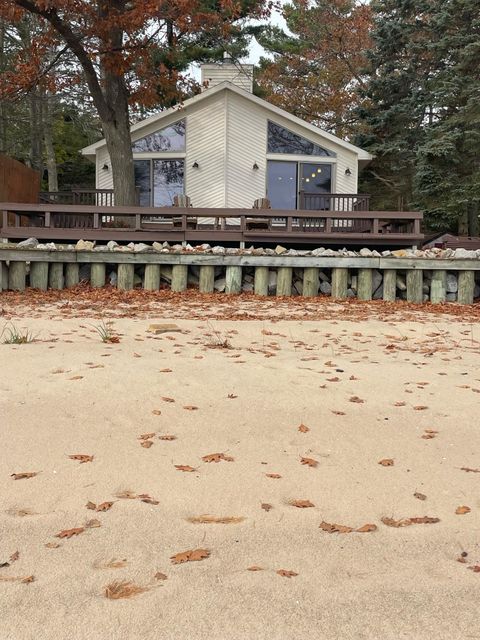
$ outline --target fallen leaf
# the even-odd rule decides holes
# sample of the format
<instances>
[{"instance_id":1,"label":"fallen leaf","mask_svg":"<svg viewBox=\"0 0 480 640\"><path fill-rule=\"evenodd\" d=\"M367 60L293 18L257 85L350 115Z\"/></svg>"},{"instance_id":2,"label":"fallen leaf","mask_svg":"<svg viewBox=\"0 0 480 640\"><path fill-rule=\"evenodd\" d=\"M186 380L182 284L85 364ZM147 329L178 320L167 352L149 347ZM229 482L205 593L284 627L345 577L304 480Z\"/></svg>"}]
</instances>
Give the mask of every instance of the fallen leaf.
<instances>
[{"instance_id":1,"label":"fallen leaf","mask_svg":"<svg viewBox=\"0 0 480 640\"><path fill-rule=\"evenodd\" d=\"M351 527L334 523L329 523L322 521L318 527L323 530L330 533L349 533L355 530Z\"/></svg>"},{"instance_id":2,"label":"fallen leaf","mask_svg":"<svg viewBox=\"0 0 480 640\"><path fill-rule=\"evenodd\" d=\"M80 534L84 532L84 527L77 527L79 528L75 528L64 530L63 530L54 536L56 537L61 538L66 538L68 539L72 537Z\"/></svg>"},{"instance_id":3,"label":"fallen leaf","mask_svg":"<svg viewBox=\"0 0 480 640\"><path fill-rule=\"evenodd\" d=\"M476 573L480 573L480 565L471 565L473 566L466 567L470 570Z\"/></svg>"},{"instance_id":4,"label":"fallen leaf","mask_svg":"<svg viewBox=\"0 0 480 640\"><path fill-rule=\"evenodd\" d=\"M153 411L152 409L152 414L155 415L161 415L161 410L155 409Z\"/></svg>"},{"instance_id":5,"label":"fallen leaf","mask_svg":"<svg viewBox=\"0 0 480 640\"><path fill-rule=\"evenodd\" d=\"M419 406L414 406L413 409L417 411L422 411L428 409L428 407L426 406L417 405Z\"/></svg>"},{"instance_id":6,"label":"fallen leaf","mask_svg":"<svg viewBox=\"0 0 480 640\"><path fill-rule=\"evenodd\" d=\"M396 520L384 516L381 520L384 524L391 527L398 528L408 526L415 524L430 524L439 522L441 520L438 518L434 518L426 516L423 517L419 517Z\"/></svg>"},{"instance_id":7,"label":"fallen leaf","mask_svg":"<svg viewBox=\"0 0 480 640\"><path fill-rule=\"evenodd\" d=\"M111 502L107 501L100 504L96 507L96 511L98 512L102 512L107 511L112 507L114 503L110 501Z\"/></svg>"},{"instance_id":8,"label":"fallen leaf","mask_svg":"<svg viewBox=\"0 0 480 640\"><path fill-rule=\"evenodd\" d=\"M177 439L177 436L169 434L164 434L166 435L161 435L157 438L161 439L159 440L172 441Z\"/></svg>"},{"instance_id":9,"label":"fallen leaf","mask_svg":"<svg viewBox=\"0 0 480 640\"><path fill-rule=\"evenodd\" d=\"M414 497L418 499L423 501L427 499L427 496L424 494L417 492L413 493Z\"/></svg>"},{"instance_id":10,"label":"fallen leaf","mask_svg":"<svg viewBox=\"0 0 480 640\"><path fill-rule=\"evenodd\" d=\"M338 377L335 377L327 379L328 382L338 382L340 379Z\"/></svg>"},{"instance_id":11,"label":"fallen leaf","mask_svg":"<svg viewBox=\"0 0 480 640\"><path fill-rule=\"evenodd\" d=\"M225 455L225 453L212 453L214 454L209 454L202 457L202 460L207 463L213 462L217 463L221 461L221 460L226 461L234 461L234 458L230 456Z\"/></svg>"},{"instance_id":12,"label":"fallen leaf","mask_svg":"<svg viewBox=\"0 0 480 640\"><path fill-rule=\"evenodd\" d=\"M394 460L392 459L382 459L377 463L383 466L393 466L394 464Z\"/></svg>"},{"instance_id":13,"label":"fallen leaf","mask_svg":"<svg viewBox=\"0 0 480 640\"><path fill-rule=\"evenodd\" d=\"M307 426L302 423L298 428L298 431L304 433L306 433L310 431L310 430Z\"/></svg>"},{"instance_id":14,"label":"fallen leaf","mask_svg":"<svg viewBox=\"0 0 480 640\"><path fill-rule=\"evenodd\" d=\"M119 492L118 492L114 495L118 498L123 499L135 499L138 497L137 496L134 492L127 490Z\"/></svg>"},{"instance_id":15,"label":"fallen leaf","mask_svg":"<svg viewBox=\"0 0 480 640\"><path fill-rule=\"evenodd\" d=\"M247 568L248 571L256 572L254 571L260 571L264 570L263 567L261 567L257 565L253 565Z\"/></svg>"},{"instance_id":16,"label":"fallen leaf","mask_svg":"<svg viewBox=\"0 0 480 640\"><path fill-rule=\"evenodd\" d=\"M148 440L152 438L156 435L156 432L149 432L151 433L146 433L139 436L138 439L143 440Z\"/></svg>"},{"instance_id":17,"label":"fallen leaf","mask_svg":"<svg viewBox=\"0 0 480 640\"><path fill-rule=\"evenodd\" d=\"M149 504L158 505L159 503L159 501L154 499L147 494L141 494L137 496L142 502Z\"/></svg>"},{"instance_id":18,"label":"fallen leaf","mask_svg":"<svg viewBox=\"0 0 480 640\"><path fill-rule=\"evenodd\" d=\"M280 569L276 571L277 574L283 577L291 578L292 577L298 576L298 573L288 570Z\"/></svg>"},{"instance_id":19,"label":"fallen leaf","mask_svg":"<svg viewBox=\"0 0 480 640\"><path fill-rule=\"evenodd\" d=\"M15 509L10 509L5 512L9 514L9 515L19 517L24 517L34 515L37 513L32 510L27 508L23 508L17 509L13 508Z\"/></svg>"},{"instance_id":20,"label":"fallen leaf","mask_svg":"<svg viewBox=\"0 0 480 640\"><path fill-rule=\"evenodd\" d=\"M479 473L480 473L480 469L466 467L463 467L460 469L466 472Z\"/></svg>"},{"instance_id":21,"label":"fallen leaf","mask_svg":"<svg viewBox=\"0 0 480 640\"><path fill-rule=\"evenodd\" d=\"M21 473L15 473L11 474L11 477L15 480L25 479L35 477L40 472L25 472Z\"/></svg>"},{"instance_id":22,"label":"fallen leaf","mask_svg":"<svg viewBox=\"0 0 480 640\"><path fill-rule=\"evenodd\" d=\"M168 373L172 372L172 369L168 368L164 368L164 369L159 370L159 372Z\"/></svg>"},{"instance_id":23,"label":"fallen leaf","mask_svg":"<svg viewBox=\"0 0 480 640\"><path fill-rule=\"evenodd\" d=\"M24 583L24 584L33 582L35 578L34 577L33 575L22 577L21 575L20 577L16 576L6 576L0 575L0 581L7 582L17 582Z\"/></svg>"},{"instance_id":24,"label":"fallen leaf","mask_svg":"<svg viewBox=\"0 0 480 640\"><path fill-rule=\"evenodd\" d=\"M316 506L311 502L308 500L293 500L289 502L290 505L299 508L308 508Z\"/></svg>"},{"instance_id":25,"label":"fallen leaf","mask_svg":"<svg viewBox=\"0 0 480 640\"><path fill-rule=\"evenodd\" d=\"M174 465L177 470L184 472L194 472L198 470L188 465Z\"/></svg>"},{"instance_id":26,"label":"fallen leaf","mask_svg":"<svg viewBox=\"0 0 480 640\"><path fill-rule=\"evenodd\" d=\"M144 440L140 443L143 448L149 448L154 444L153 441L149 440Z\"/></svg>"},{"instance_id":27,"label":"fallen leaf","mask_svg":"<svg viewBox=\"0 0 480 640\"><path fill-rule=\"evenodd\" d=\"M97 519L89 519L85 524L85 528L97 528L101 527L101 522Z\"/></svg>"},{"instance_id":28,"label":"fallen leaf","mask_svg":"<svg viewBox=\"0 0 480 640\"><path fill-rule=\"evenodd\" d=\"M377 530L377 525L368 523L355 530L357 532L363 533L368 532L372 532Z\"/></svg>"},{"instance_id":29,"label":"fallen leaf","mask_svg":"<svg viewBox=\"0 0 480 640\"><path fill-rule=\"evenodd\" d=\"M72 377L68 380L78 380L83 379L83 376L79 375L77 375Z\"/></svg>"},{"instance_id":30,"label":"fallen leaf","mask_svg":"<svg viewBox=\"0 0 480 640\"><path fill-rule=\"evenodd\" d=\"M365 401L357 396L353 396L349 398L349 402L356 403L364 403Z\"/></svg>"},{"instance_id":31,"label":"fallen leaf","mask_svg":"<svg viewBox=\"0 0 480 640\"><path fill-rule=\"evenodd\" d=\"M179 564L187 562L196 561L200 561L209 557L210 555L210 551L206 549L196 549L192 550L189 550L182 552L176 554L171 557L172 564Z\"/></svg>"},{"instance_id":32,"label":"fallen leaf","mask_svg":"<svg viewBox=\"0 0 480 640\"><path fill-rule=\"evenodd\" d=\"M132 597L148 591L148 587L142 587L129 581L114 581L104 587L104 594L107 599L119 599Z\"/></svg>"},{"instance_id":33,"label":"fallen leaf","mask_svg":"<svg viewBox=\"0 0 480 640\"><path fill-rule=\"evenodd\" d=\"M167 580L168 578L169 577L165 574L160 572L156 572L154 576L155 579L158 580Z\"/></svg>"},{"instance_id":34,"label":"fallen leaf","mask_svg":"<svg viewBox=\"0 0 480 640\"><path fill-rule=\"evenodd\" d=\"M458 506L455 512L457 515L461 515L469 513L471 510L471 508L467 506L463 505L465 506Z\"/></svg>"},{"instance_id":35,"label":"fallen leaf","mask_svg":"<svg viewBox=\"0 0 480 640\"><path fill-rule=\"evenodd\" d=\"M233 394L234 393L229 393L231 394L228 394L227 398L231 399L235 399L239 397L238 396Z\"/></svg>"},{"instance_id":36,"label":"fallen leaf","mask_svg":"<svg viewBox=\"0 0 480 640\"><path fill-rule=\"evenodd\" d=\"M198 410L198 407L193 405L187 405L183 407L183 409L191 411Z\"/></svg>"},{"instance_id":37,"label":"fallen leaf","mask_svg":"<svg viewBox=\"0 0 480 640\"><path fill-rule=\"evenodd\" d=\"M432 517L425 516L423 517L414 517L410 518L411 523L414 524L431 524L440 522L440 518Z\"/></svg>"},{"instance_id":38,"label":"fallen leaf","mask_svg":"<svg viewBox=\"0 0 480 640\"><path fill-rule=\"evenodd\" d=\"M302 465L306 465L313 468L318 466L318 461L315 460L311 458L305 457L301 457L301 459L300 461Z\"/></svg>"},{"instance_id":39,"label":"fallen leaf","mask_svg":"<svg viewBox=\"0 0 480 640\"><path fill-rule=\"evenodd\" d=\"M240 523L246 519L243 517L218 517L206 514L201 516L187 518L187 522L188 521L194 524L208 524L212 523L221 524L225 524Z\"/></svg>"},{"instance_id":40,"label":"fallen leaf","mask_svg":"<svg viewBox=\"0 0 480 640\"><path fill-rule=\"evenodd\" d=\"M173 403L176 401L172 398L168 397L163 397L161 398L164 402Z\"/></svg>"},{"instance_id":41,"label":"fallen leaf","mask_svg":"<svg viewBox=\"0 0 480 640\"><path fill-rule=\"evenodd\" d=\"M266 476L267 477L274 479L278 479L282 477L280 474L276 473L267 473Z\"/></svg>"},{"instance_id":42,"label":"fallen leaf","mask_svg":"<svg viewBox=\"0 0 480 640\"><path fill-rule=\"evenodd\" d=\"M399 407L401 407L406 406L406 402L400 401L398 401L394 403L394 406Z\"/></svg>"},{"instance_id":43,"label":"fallen leaf","mask_svg":"<svg viewBox=\"0 0 480 640\"><path fill-rule=\"evenodd\" d=\"M96 510L97 506L96 504L90 501L88 501L85 506L86 506L87 509L92 510Z\"/></svg>"},{"instance_id":44,"label":"fallen leaf","mask_svg":"<svg viewBox=\"0 0 480 640\"><path fill-rule=\"evenodd\" d=\"M70 459L79 461L80 463L81 464L93 461L94 457L93 455L81 454L73 454L68 456Z\"/></svg>"},{"instance_id":45,"label":"fallen leaf","mask_svg":"<svg viewBox=\"0 0 480 640\"><path fill-rule=\"evenodd\" d=\"M19 556L20 555L18 550L11 555L9 559L10 563L12 563L18 560Z\"/></svg>"},{"instance_id":46,"label":"fallen leaf","mask_svg":"<svg viewBox=\"0 0 480 640\"><path fill-rule=\"evenodd\" d=\"M271 504L267 503L262 503L261 506L261 508L267 512L269 511L273 508Z\"/></svg>"},{"instance_id":47,"label":"fallen leaf","mask_svg":"<svg viewBox=\"0 0 480 640\"><path fill-rule=\"evenodd\" d=\"M53 542L49 542L44 545L46 548L55 549L60 547L61 545L58 543Z\"/></svg>"},{"instance_id":48,"label":"fallen leaf","mask_svg":"<svg viewBox=\"0 0 480 640\"><path fill-rule=\"evenodd\" d=\"M99 569L113 569L122 568L127 566L127 559L117 560L113 557L110 561L104 562L96 561L93 565L94 568Z\"/></svg>"}]
</instances>

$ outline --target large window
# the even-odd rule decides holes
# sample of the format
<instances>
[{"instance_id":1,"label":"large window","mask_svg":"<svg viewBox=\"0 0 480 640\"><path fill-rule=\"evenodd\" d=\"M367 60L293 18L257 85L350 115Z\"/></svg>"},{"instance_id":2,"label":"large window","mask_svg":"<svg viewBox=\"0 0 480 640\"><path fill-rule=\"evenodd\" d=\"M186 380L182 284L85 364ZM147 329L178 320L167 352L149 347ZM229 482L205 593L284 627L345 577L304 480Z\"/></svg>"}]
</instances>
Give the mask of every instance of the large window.
<instances>
[{"instance_id":1,"label":"large window","mask_svg":"<svg viewBox=\"0 0 480 640\"><path fill-rule=\"evenodd\" d=\"M283 209L294 210L298 208L310 208L307 203L312 200L312 196L319 196L332 193L332 164L320 163L269 160L267 166L267 195L273 209ZM330 198L315 198L315 205L327 210L330 206Z\"/></svg>"},{"instance_id":2,"label":"large window","mask_svg":"<svg viewBox=\"0 0 480 640\"><path fill-rule=\"evenodd\" d=\"M268 125L268 153L321 156L335 157L336 154L301 136L292 132L285 128L269 120Z\"/></svg>"},{"instance_id":3,"label":"large window","mask_svg":"<svg viewBox=\"0 0 480 640\"><path fill-rule=\"evenodd\" d=\"M132 148L133 153L158 152L185 151L185 135L186 127L185 120L183 119L167 127L134 142Z\"/></svg>"},{"instance_id":4,"label":"large window","mask_svg":"<svg viewBox=\"0 0 480 640\"><path fill-rule=\"evenodd\" d=\"M179 195L184 193L184 159L154 159L152 160L134 160L136 186L139 191L139 202L140 206L152 206L159 207L172 206L175 195Z\"/></svg>"}]
</instances>

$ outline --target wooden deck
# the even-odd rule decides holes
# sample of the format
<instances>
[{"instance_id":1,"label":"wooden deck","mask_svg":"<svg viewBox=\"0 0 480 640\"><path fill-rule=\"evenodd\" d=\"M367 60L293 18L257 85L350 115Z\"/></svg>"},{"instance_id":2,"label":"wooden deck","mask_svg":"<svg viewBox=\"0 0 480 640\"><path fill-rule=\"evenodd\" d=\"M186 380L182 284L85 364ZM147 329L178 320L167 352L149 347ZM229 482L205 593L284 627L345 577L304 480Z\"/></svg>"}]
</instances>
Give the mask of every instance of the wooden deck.
<instances>
[{"instance_id":1,"label":"wooden deck","mask_svg":"<svg viewBox=\"0 0 480 640\"><path fill-rule=\"evenodd\" d=\"M273 243L312 245L362 245L410 246L419 244L423 239L420 226L423 215L417 212L279 210L122 207L84 205L0 203L1 218L0 237L15 240L19 240L32 236L45 241L74 241L79 239L94 240L105 243L112 239L118 242L158 241L219 244L224 243L268 244Z\"/></svg>"}]
</instances>

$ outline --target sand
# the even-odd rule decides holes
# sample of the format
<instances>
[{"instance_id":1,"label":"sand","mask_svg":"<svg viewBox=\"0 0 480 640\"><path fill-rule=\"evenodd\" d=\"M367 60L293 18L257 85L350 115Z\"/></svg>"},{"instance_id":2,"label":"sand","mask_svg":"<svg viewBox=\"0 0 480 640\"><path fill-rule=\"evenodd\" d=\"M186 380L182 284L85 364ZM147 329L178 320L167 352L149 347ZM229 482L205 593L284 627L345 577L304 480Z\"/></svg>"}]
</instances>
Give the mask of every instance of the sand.
<instances>
[{"instance_id":1,"label":"sand","mask_svg":"<svg viewBox=\"0 0 480 640\"><path fill-rule=\"evenodd\" d=\"M324 305L314 321L298 302L291 320L283 319L289 307L251 300L246 307L253 320L222 320L209 303L199 307L197 300L132 311L102 308L106 322L111 315L119 344L102 344L97 332L99 311L93 302L65 310L61 300L35 307L0 298L4 321L32 332L37 341L23 345L0 345L1 496L0 519L0 564L18 550L19 558L0 570L1 640L334 639L477 639L480 574L471 570L480 563L480 473L463 471L461 467L479 469L480 329L467 318L433 315L394 304L387 315L376 306L350 305L347 322L334 304ZM126 599L106 599L104 587L113 581L130 581L148 590ZM322 521L356 528L373 523L378 529L368 533L329 533L318 527ZM172 564L171 555L201 547L211 554L201 561ZM382 518L401 519L427 516L441 521L396 528L384 525ZM146 331L151 323L176 322L182 332L153 335ZM187 519L203 515L244 518L241 522L194 524ZM93 518L101 523L67 540L55 537L61 530L82 527ZM157 504L116 497L123 491L150 496ZM114 502L108 511L98 513L85 507L87 503ZM234 461L203 462L203 455L221 452ZM34 478L14 480L11 473L39 472ZM308 500L315 506L296 509L289 501ZM94 456L90 463L68 458L74 453ZM139 435L152 434L150 448L142 447ZM317 467L300 464L303 456L317 461ZM112 559L124 561L119 568L105 567ZM34 582L5 581L34 575ZM176 470L175 464L192 466L193 472ZM456 515L458 506L469 506L470 513ZM277 573L282 569L299 574L288 578ZM159 440L162 435L176 435L174 440ZM392 458L393 466L378 464Z\"/></svg>"}]
</instances>

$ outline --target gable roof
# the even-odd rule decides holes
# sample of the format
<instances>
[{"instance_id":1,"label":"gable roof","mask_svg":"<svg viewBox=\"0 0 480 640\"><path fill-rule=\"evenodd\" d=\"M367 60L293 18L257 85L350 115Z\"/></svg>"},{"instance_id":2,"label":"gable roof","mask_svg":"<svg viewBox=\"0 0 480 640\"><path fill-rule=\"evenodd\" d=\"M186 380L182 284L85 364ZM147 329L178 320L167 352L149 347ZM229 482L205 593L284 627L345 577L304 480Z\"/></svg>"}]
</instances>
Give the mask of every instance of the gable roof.
<instances>
[{"instance_id":1,"label":"gable roof","mask_svg":"<svg viewBox=\"0 0 480 640\"><path fill-rule=\"evenodd\" d=\"M303 120L249 92L242 89L230 82L223 82L195 96L186 100L181 106L177 105L140 121L130 127L130 131L133 133L155 123L161 125L161 121L174 113L182 114L188 107L216 94L226 90L231 91L277 115L282 117L302 127L306 130L315 133L336 144L357 154L359 160L368 161L372 160L373 156L366 151L318 127ZM107 142L103 139L82 149L81 153L86 156L95 156L96 150L105 146Z\"/></svg>"}]
</instances>

